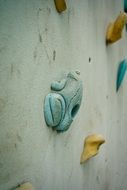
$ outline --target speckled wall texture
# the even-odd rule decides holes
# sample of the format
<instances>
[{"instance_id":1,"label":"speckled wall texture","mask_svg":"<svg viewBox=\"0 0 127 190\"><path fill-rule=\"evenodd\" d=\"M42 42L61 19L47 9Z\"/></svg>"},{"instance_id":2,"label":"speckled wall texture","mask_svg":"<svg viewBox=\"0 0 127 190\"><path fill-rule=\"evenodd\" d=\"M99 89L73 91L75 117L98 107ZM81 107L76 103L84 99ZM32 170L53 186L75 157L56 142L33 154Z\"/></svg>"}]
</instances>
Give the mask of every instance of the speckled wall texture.
<instances>
[{"instance_id":1,"label":"speckled wall texture","mask_svg":"<svg viewBox=\"0 0 127 190\"><path fill-rule=\"evenodd\" d=\"M108 24L116 19L123 7L123 0L66 0L67 5L67 9L60 14L56 10L54 0L0 0L0 190L12 190L19 184L28 181L32 183L36 190L127 190L127 137L127 79L126 76L117 94L116 91L116 79L119 62L127 57L127 33L124 28L122 39L113 44L106 46L105 41L105 37ZM45 123L43 111L43 105L45 96L50 92L50 85L53 80L57 80L66 73L73 70L81 72L80 77L83 83L83 95L81 107L68 131L62 133L58 133L47 127ZM93 133L98 133L104 135L106 142L101 147L98 155L80 166L80 157L82 152L84 139L86 136Z\"/></svg>"}]
</instances>

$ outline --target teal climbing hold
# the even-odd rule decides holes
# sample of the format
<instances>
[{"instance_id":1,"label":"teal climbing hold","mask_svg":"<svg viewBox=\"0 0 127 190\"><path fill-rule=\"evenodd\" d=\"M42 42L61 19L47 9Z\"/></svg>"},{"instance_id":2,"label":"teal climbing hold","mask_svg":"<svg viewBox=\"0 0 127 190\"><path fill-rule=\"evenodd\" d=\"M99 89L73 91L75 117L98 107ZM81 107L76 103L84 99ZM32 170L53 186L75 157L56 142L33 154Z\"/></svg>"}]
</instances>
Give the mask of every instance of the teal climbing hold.
<instances>
[{"instance_id":1,"label":"teal climbing hold","mask_svg":"<svg viewBox=\"0 0 127 190\"><path fill-rule=\"evenodd\" d=\"M117 76L117 78L116 91L120 90L119 89L119 87L120 87L125 75L127 68L127 59L126 59L122 61L119 65Z\"/></svg>"},{"instance_id":2,"label":"teal climbing hold","mask_svg":"<svg viewBox=\"0 0 127 190\"><path fill-rule=\"evenodd\" d=\"M83 87L82 82L79 78L79 72L75 71L77 72L69 72L67 76L61 80L52 82L51 85L51 89L52 91L48 94L46 95L44 103L44 115L46 123L48 127L51 127L57 131L62 132L67 131L70 126L80 107L82 98L83 91Z\"/></svg>"}]
</instances>

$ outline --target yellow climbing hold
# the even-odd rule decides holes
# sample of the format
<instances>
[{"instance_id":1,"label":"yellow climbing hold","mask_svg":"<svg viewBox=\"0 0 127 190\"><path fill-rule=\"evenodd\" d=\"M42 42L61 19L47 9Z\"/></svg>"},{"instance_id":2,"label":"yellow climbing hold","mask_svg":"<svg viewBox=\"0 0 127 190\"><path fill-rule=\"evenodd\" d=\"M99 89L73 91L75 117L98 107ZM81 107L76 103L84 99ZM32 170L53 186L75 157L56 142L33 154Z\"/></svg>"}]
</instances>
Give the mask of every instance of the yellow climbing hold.
<instances>
[{"instance_id":1,"label":"yellow climbing hold","mask_svg":"<svg viewBox=\"0 0 127 190\"><path fill-rule=\"evenodd\" d=\"M127 22L127 15L126 13L122 11L115 21L114 23L110 23L107 29L106 38L106 43L109 44L113 43L120 39L122 36L122 32L124 27Z\"/></svg>"},{"instance_id":2,"label":"yellow climbing hold","mask_svg":"<svg viewBox=\"0 0 127 190\"><path fill-rule=\"evenodd\" d=\"M34 190L33 185L32 187L31 183L27 182L25 183L20 185L14 190Z\"/></svg>"},{"instance_id":3,"label":"yellow climbing hold","mask_svg":"<svg viewBox=\"0 0 127 190\"><path fill-rule=\"evenodd\" d=\"M66 1L64 0L54 0L57 11L60 13L66 10L67 6L66 5Z\"/></svg>"},{"instance_id":4,"label":"yellow climbing hold","mask_svg":"<svg viewBox=\"0 0 127 190\"><path fill-rule=\"evenodd\" d=\"M94 135L90 135L85 138L84 144L83 151L81 155L80 164L84 163L84 162L97 154L98 154L98 152L100 145L104 143L105 141L105 140L102 135L98 134L92 134Z\"/></svg>"}]
</instances>

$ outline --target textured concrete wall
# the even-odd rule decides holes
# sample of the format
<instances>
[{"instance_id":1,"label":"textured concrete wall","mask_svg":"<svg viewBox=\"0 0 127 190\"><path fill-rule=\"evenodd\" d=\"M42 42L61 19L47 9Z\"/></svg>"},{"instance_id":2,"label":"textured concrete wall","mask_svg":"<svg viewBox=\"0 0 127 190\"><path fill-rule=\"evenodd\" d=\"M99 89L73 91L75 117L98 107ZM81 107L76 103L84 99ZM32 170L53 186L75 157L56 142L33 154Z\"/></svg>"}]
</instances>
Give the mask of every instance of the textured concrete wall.
<instances>
[{"instance_id":1,"label":"textured concrete wall","mask_svg":"<svg viewBox=\"0 0 127 190\"><path fill-rule=\"evenodd\" d=\"M127 150L126 146L127 142L126 133L127 135L127 92L126 87L127 79L126 77L118 93L115 90L117 69L120 60L126 58L127 48L127 34L124 30L122 39L109 47L105 47L105 34L108 23L116 18L123 6L123 0L67 0L68 9L63 14L59 15L56 11L53 0L30 0L26 1L8 0L0 0L0 190L10 190L18 184L24 181L31 181L37 190L127 190L127 161L126 163ZM72 70L80 70L84 89L84 94L81 108L69 130L65 133L59 134L46 127L43 114L43 104L45 95L50 91L50 85L51 81L60 77L65 73ZM100 154L83 165L80 165L80 157L82 150L84 138L91 133L100 133L106 138L106 143L101 147Z\"/></svg>"}]
</instances>

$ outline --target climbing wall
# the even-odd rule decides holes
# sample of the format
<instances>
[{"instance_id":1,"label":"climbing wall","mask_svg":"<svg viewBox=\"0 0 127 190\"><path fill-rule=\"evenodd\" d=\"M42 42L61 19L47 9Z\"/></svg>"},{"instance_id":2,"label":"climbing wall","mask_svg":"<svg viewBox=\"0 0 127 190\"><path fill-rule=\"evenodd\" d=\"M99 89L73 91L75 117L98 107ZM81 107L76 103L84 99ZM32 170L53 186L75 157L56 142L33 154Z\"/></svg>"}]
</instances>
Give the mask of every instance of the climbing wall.
<instances>
[{"instance_id":1,"label":"climbing wall","mask_svg":"<svg viewBox=\"0 0 127 190\"><path fill-rule=\"evenodd\" d=\"M30 182L36 190L127 190L127 147L126 149L127 140L126 136L127 132L127 79L126 75L117 93L116 86L117 72L120 61L127 59L127 33L124 27L121 39L113 44L106 45L105 41L107 28L110 22L114 22L117 17L124 8L123 0L66 0L67 8L62 13L58 13L53 0L30 0L26 1L8 0L0 0L0 190L13 190L20 184L26 182ZM69 129L63 133L59 133L46 125L44 114L44 103L45 97L50 91L51 82L60 78L72 71L80 71L80 77L82 81L83 91L81 106ZM89 135L95 133L104 135L105 143L99 148L99 154L81 165L80 159L83 148L84 139Z\"/></svg>"}]
</instances>

